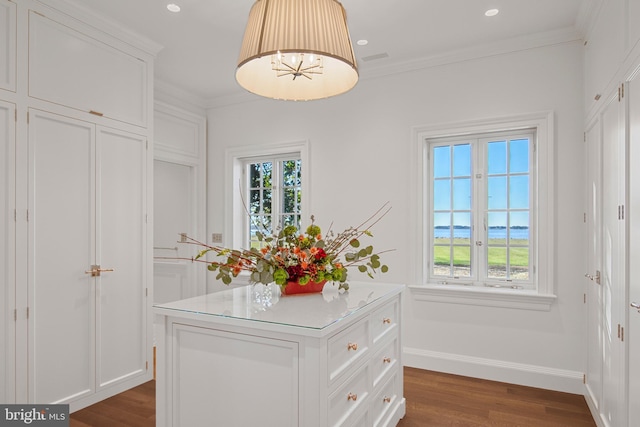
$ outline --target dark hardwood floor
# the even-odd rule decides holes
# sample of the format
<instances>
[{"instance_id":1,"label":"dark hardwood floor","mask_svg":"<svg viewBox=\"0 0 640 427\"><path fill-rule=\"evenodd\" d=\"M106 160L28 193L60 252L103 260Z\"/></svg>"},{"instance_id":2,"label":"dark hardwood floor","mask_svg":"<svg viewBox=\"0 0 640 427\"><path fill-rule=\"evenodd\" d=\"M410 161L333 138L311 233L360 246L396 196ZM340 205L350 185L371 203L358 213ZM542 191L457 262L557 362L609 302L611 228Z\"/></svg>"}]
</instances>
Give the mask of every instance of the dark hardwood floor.
<instances>
[{"instance_id":1,"label":"dark hardwood floor","mask_svg":"<svg viewBox=\"0 0 640 427\"><path fill-rule=\"evenodd\" d=\"M583 396L440 373L412 368L404 368L404 392L407 404L406 416L397 427L433 427L448 426L482 427L486 426L551 427L596 427ZM140 386L72 414L70 427L115 427L120 426L155 427L155 381L151 381Z\"/></svg>"}]
</instances>

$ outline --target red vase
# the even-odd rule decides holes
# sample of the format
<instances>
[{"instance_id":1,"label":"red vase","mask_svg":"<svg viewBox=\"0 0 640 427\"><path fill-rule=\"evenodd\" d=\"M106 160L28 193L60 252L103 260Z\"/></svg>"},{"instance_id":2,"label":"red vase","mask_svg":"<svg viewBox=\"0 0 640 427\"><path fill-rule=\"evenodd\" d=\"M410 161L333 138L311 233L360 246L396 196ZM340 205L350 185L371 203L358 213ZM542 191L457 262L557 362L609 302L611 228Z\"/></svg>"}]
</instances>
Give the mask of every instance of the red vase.
<instances>
[{"instance_id":1,"label":"red vase","mask_svg":"<svg viewBox=\"0 0 640 427\"><path fill-rule=\"evenodd\" d=\"M326 282L326 280L319 282L315 282L311 281L304 285L300 285L297 281L289 281L286 286L282 290L282 294L286 295L290 295L308 293L321 293Z\"/></svg>"}]
</instances>

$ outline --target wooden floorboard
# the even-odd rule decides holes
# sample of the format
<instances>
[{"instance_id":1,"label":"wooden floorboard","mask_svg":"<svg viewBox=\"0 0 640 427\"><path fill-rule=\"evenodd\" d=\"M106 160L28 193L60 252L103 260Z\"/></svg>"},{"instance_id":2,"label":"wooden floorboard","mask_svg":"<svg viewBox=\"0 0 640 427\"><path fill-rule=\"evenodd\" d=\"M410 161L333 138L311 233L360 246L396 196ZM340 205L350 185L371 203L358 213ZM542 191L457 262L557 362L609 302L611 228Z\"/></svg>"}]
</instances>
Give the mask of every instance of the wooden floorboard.
<instances>
[{"instance_id":1,"label":"wooden floorboard","mask_svg":"<svg viewBox=\"0 0 640 427\"><path fill-rule=\"evenodd\" d=\"M583 396L447 374L405 367L404 372L404 392L407 410L405 418L399 422L398 427L547 427L596 427ZM71 414L70 427L155 427L155 381L154 380Z\"/></svg>"}]
</instances>

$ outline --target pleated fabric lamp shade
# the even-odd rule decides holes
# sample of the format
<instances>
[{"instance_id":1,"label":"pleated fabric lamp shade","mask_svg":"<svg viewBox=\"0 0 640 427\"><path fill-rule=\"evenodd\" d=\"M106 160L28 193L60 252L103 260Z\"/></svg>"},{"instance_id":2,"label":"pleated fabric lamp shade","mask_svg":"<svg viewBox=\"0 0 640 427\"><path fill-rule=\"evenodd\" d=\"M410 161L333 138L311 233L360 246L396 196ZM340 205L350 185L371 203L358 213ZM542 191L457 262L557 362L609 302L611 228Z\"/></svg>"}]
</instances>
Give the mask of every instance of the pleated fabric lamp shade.
<instances>
[{"instance_id":1,"label":"pleated fabric lamp shade","mask_svg":"<svg viewBox=\"0 0 640 427\"><path fill-rule=\"evenodd\" d=\"M333 0L257 0L250 12L236 71L236 80L245 89L255 94L270 98L286 100L310 100L326 98L347 92L355 86L358 80L358 70L347 24L346 11L340 2Z\"/></svg>"}]
</instances>

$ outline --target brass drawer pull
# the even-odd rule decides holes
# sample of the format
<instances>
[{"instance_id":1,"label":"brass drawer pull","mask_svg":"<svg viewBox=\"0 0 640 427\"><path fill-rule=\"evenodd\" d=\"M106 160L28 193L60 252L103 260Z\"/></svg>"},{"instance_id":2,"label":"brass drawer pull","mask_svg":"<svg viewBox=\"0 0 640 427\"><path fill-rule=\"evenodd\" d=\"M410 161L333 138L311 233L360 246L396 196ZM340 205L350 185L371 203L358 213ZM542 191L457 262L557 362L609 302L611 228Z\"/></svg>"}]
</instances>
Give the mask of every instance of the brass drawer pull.
<instances>
[{"instance_id":1,"label":"brass drawer pull","mask_svg":"<svg viewBox=\"0 0 640 427\"><path fill-rule=\"evenodd\" d=\"M391 319L389 318L383 318L383 324L389 324L391 323Z\"/></svg>"},{"instance_id":2,"label":"brass drawer pull","mask_svg":"<svg viewBox=\"0 0 640 427\"><path fill-rule=\"evenodd\" d=\"M386 356L383 360L383 363L391 363L391 358L387 357Z\"/></svg>"},{"instance_id":3,"label":"brass drawer pull","mask_svg":"<svg viewBox=\"0 0 640 427\"><path fill-rule=\"evenodd\" d=\"M391 398L386 396L383 398L383 402L386 403L390 403L391 399Z\"/></svg>"},{"instance_id":4,"label":"brass drawer pull","mask_svg":"<svg viewBox=\"0 0 640 427\"><path fill-rule=\"evenodd\" d=\"M350 401L356 401L357 399L357 394L349 393L347 397L347 400Z\"/></svg>"},{"instance_id":5,"label":"brass drawer pull","mask_svg":"<svg viewBox=\"0 0 640 427\"><path fill-rule=\"evenodd\" d=\"M352 350L356 351L358 347L357 343L349 343L347 347L348 351L351 350Z\"/></svg>"}]
</instances>

